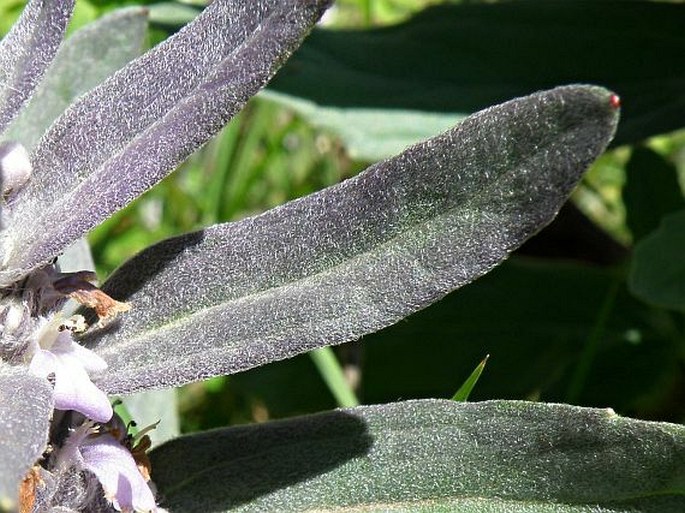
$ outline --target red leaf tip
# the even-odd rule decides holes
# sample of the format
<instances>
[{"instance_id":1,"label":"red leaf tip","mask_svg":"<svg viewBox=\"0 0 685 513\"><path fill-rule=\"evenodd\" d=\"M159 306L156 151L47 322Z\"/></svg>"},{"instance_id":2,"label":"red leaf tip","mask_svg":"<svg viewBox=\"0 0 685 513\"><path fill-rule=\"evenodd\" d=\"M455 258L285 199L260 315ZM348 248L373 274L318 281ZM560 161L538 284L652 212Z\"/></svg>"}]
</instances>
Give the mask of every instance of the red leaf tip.
<instances>
[{"instance_id":1,"label":"red leaf tip","mask_svg":"<svg viewBox=\"0 0 685 513\"><path fill-rule=\"evenodd\" d=\"M611 94L609 101L610 105L615 109L619 109L621 105L621 101L619 96L615 94Z\"/></svg>"}]
</instances>

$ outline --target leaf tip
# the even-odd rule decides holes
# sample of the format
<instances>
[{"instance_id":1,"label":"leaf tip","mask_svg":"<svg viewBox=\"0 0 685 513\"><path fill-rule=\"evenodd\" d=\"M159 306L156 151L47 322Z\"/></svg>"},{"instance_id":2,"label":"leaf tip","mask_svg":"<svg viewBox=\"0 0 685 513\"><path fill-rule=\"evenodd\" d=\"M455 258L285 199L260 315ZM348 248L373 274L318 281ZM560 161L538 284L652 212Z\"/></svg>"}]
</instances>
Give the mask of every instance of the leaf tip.
<instances>
[{"instance_id":1,"label":"leaf tip","mask_svg":"<svg viewBox=\"0 0 685 513\"><path fill-rule=\"evenodd\" d=\"M621 101L620 97L616 94L615 93L611 93L609 99L609 103L612 108L616 110L618 110L621 106Z\"/></svg>"}]
</instances>

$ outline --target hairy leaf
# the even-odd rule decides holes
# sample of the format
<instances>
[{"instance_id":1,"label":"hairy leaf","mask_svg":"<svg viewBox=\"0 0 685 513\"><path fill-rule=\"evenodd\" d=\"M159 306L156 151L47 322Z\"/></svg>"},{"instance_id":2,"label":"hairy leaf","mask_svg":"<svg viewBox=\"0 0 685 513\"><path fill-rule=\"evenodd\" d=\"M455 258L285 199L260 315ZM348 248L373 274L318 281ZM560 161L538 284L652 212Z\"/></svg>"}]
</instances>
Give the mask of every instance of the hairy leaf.
<instances>
[{"instance_id":1,"label":"hairy leaf","mask_svg":"<svg viewBox=\"0 0 685 513\"><path fill-rule=\"evenodd\" d=\"M31 0L18 20L0 44L0 135L4 131L23 105L30 97L43 74L51 62L61 41L74 4L74 0Z\"/></svg>"},{"instance_id":2,"label":"hairy leaf","mask_svg":"<svg viewBox=\"0 0 685 513\"><path fill-rule=\"evenodd\" d=\"M229 0L216 0L186 28L132 63L71 106L42 139L33 155L34 177L16 200L7 231L5 270L0 275L0 284L11 282L54 256L70 243L156 183L215 133L265 84L294 49L326 8L328 0L270 0L233 2Z\"/></svg>"},{"instance_id":3,"label":"hairy leaf","mask_svg":"<svg viewBox=\"0 0 685 513\"><path fill-rule=\"evenodd\" d=\"M681 512L685 506L685 427L621 418L611 411L547 404L501 401L478 403L426 400L344 410L276 422L214 431L183 437L162 446L151 453L155 481L170 512L287 511L430 511L552 513Z\"/></svg>"},{"instance_id":4,"label":"hairy leaf","mask_svg":"<svg viewBox=\"0 0 685 513\"><path fill-rule=\"evenodd\" d=\"M512 257L487 275L448 295L444 299L390 327L363 337L360 342L340 349L339 354L349 362L359 362L362 379L357 393L366 404L386 403L402 399L450 397L485 353L491 354L486 369L470 396L470 400L539 398L548 402L566 401L570 380L577 367L580 354L595 330L601 308L619 276L615 270L566 262L551 262ZM683 407L677 400L682 390L681 341L672 335L672 326L659 311L645 306L621 286L610 311L606 310L606 324L579 401L582 405L603 407L609 404L622 414L679 421L683 418ZM233 395L256 401L268 411L271 419L331 409L335 406L307 354L231 375L227 386ZM205 426L225 425L217 412Z\"/></svg>"},{"instance_id":5,"label":"hairy leaf","mask_svg":"<svg viewBox=\"0 0 685 513\"><path fill-rule=\"evenodd\" d=\"M99 385L116 394L157 386L167 386L241 370L294 355L316 347L348 341L391 324L490 270L507 256L509 252L551 220L589 163L605 148L614 131L618 115L611 94L602 88L572 85L514 100L474 115L454 129L375 166L353 179L256 217L167 240L135 256L106 282L103 289L115 298L132 302L133 311L104 329L93 332L86 339L111 366Z\"/></svg>"},{"instance_id":6,"label":"hairy leaf","mask_svg":"<svg viewBox=\"0 0 685 513\"><path fill-rule=\"evenodd\" d=\"M685 19L685 3L608 0L567 0L559 3L545 0L522 0L502 2L450 2L425 10L404 24L370 30L316 30L268 87L313 123L335 131L356 156L371 159L388 157L388 150L438 134L441 124L508 99L566 83L597 83L616 91L625 100L621 123L614 142L621 145L682 127L685 116L685 68L681 65L685 47L685 34L680 20Z\"/></svg>"},{"instance_id":7,"label":"hairy leaf","mask_svg":"<svg viewBox=\"0 0 685 513\"><path fill-rule=\"evenodd\" d=\"M52 123L76 98L100 83L114 72L122 67L141 53L146 33L147 10L141 8L129 8L116 11L85 27L66 40L58 52L27 107L23 109L6 133L6 138L20 142L28 149L32 149Z\"/></svg>"},{"instance_id":8,"label":"hairy leaf","mask_svg":"<svg viewBox=\"0 0 685 513\"><path fill-rule=\"evenodd\" d=\"M640 241L635 249L631 264L629 279L630 290L638 297L650 303L669 308L685 311L685 260L683 256L685 252L685 209L664 218L656 231Z\"/></svg>"},{"instance_id":9,"label":"hairy leaf","mask_svg":"<svg viewBox=\"0 0 685 513\"><path fill-rule=\"evenodd\" d=\"M26 369L13 367L0 362L0 463L0 510L11 510L16 507L20 481L39 458L47 446L49 423L53 408L52 389L48 382L27 373Z\"/></svg>"}]
</instances>

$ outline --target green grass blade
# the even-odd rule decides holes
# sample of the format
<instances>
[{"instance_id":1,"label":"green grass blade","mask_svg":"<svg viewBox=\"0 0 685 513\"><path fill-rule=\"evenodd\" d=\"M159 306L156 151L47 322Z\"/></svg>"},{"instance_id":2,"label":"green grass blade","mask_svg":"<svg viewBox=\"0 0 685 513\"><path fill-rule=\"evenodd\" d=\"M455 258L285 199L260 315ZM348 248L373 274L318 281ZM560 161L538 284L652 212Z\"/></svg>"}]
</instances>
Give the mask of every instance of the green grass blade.
<instances>
[{"instance_id":1,"label":"green grass blade","mask_svg":"<svg viewBox=\"0 0 685 513\"><path fill-rule=\"evenodd\" d=\"M460 402L467 401L469 396L479 379L485 367L490 355L486 355L483 359L477 366L466 380L453 396L452 400Z\"/></svg>"},{"instance_id":2,"label":"green grass blade","mask_svg":"<svg viewBox=\"0 0 685 513\"><path fill-rule=\"evenodd\" d=\"M354 392L345 377L342 368L333 351L330 347L323 347L309 353L317 369L336 400L339 406L344 407L351 407L358 406L360 403Z\"/></svg>"}]
</instances>

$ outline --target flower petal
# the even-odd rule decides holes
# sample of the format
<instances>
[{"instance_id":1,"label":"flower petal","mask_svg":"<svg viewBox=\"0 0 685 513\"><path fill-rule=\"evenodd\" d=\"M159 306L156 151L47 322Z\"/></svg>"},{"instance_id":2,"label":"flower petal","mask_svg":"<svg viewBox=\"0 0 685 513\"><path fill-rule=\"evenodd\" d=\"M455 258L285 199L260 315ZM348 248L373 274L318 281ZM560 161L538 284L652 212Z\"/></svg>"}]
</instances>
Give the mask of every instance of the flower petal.
<instances>
[{"instance_id":1,"label":"flower petal","mask_svg":"<svg viewBox=\"0 0 685 513\"><path fill-rule=\"evenodd\" d=\"M39 349L34 355L29 365L29 369L30 373L38 377L46 379L50 374L54 373L57 366L57 358L50 351Z\"/></svg>"},{"instance_id":2,"label":"flower petal","mask_svg":"<svg viewBox=\"0 0 685 513\"><path fill-rule=\"evenodd\" d=\"M30 0L20 18L0 44L0 134L4 131L23 105L29 98L52 60L60 44L74 4L74 0Z\"/></svg>"},{"instance_id":3,"label":"flower petal","mask_svg":"<svg viewBox=\"0 0 685 513\"><path fill-rule=\"evenodd\" d=\"M99 422L106 422L111 418L113 411L107 395L93 384L77 356L73 354L64 354L56 357L54 397L56 409L65 410L73 410L81 413L87 417Z\"/></svg>"},{"instance_id":4,"label":"flower petal","mask_svg":"<svg viewBox=\"0 0 685 513\"><path fill-rule=\"evenodd\" d=\"M245 1L216 0L188 27L132 63L73 105L52 127L38 145L34 154L34 177L18 196L13 208L15 212L7 227L9 255L2 259L7 268L0 275L0 284L10 283L59 253L70 243L156 183L222 127L271 77L326 8L329 0L277 0Z\"/></svg>"},{"instance_id":5,"label":"flower petal","mask_svg":"<svg viewBox=\"0 0 685 513\"><path fill-rule=\"evenodd\" d=\"M95 386L91 381L87 371L96 372L104 370L107 366L105 362L91 351L75 343L68 332L59 334L49 350L39 348L34 355L29 366L29 371L34 375L45 378L54 373L55 377L54 392L55 409L64 410L75 410L92 419L99 422L106 422L112 417L112 407L105 393Z\"/></svg>"},{"instance_id":6,"label":"flower petal","mask_svg":"<svg viewBox=\"0 0 685 513\"><path fill-rule=\"evenodd\" d=\"M105 371L107 367L107 363L102 358L92 351L83 347L76 342L72 342L71 355L78 360L87 373L97 373Z\"/></svg>"},{"instance_id":7,"label":"flower petal","mask_svg":"<svg viewBox=\"0 0 685 513\"><path fill-rule=\"evenodd\" d=\"M112 501L115 508L122 511L132 511L141 512L156 511L155 498L140 472L130 452L110 435L103 435L87 440L81 448L85 467L96 475L102 486L108 499Z\"/></svg>"}]
</instances>

